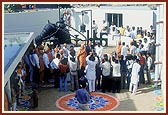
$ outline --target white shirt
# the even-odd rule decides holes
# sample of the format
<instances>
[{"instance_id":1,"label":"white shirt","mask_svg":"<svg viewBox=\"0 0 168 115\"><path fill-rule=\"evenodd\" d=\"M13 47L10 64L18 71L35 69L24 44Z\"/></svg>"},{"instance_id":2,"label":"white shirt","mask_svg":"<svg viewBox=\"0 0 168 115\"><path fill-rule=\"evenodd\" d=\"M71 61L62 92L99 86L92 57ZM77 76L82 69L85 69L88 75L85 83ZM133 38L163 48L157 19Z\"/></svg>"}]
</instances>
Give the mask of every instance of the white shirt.
<instances>
[{"instance_id":1,"label":"white shirt","mask_svg":"<svg viewBox=\"0 0 168 115\"><path fill-rule=\"evenodd\" d=\"M132 60L127 60L126 64L128 69L131 69L132 67L132 65L134 61Z\"/></svg>"},{"instance_id":2,"label":"white shirt","mask_svg":"<svg viewBox=\"0 0 168 115\"><path fill-rule=\"evenodd\" d=\"M137 34L136 30L132 30L131 33L131 37L132 39L136 39Z\"/></svg>"},{"instance_id":3,"label":"white shirt","mask_svg":"<svg viewBox=\"0 0 168 115\"><path fill-rule=\"evenodd\" d=\"M49 61L48 56L45 52L43 55L43 60L46 67L49 68L49 66L48 66L50 62Z\"/></svg>"},{"instance_id":4,"label":"white shirt","mask_svg":"<svg viewBox=\"0 0 168 115\"><path fill-rule=\"evenodd\" d=\"M104 63L100 64L101 69L102 67L102 72L103 76L107 76L110 75L111 66L110 62L106 61Z\"/></svg>"},{"instance_id":5,"label":"white shirt","mask_svg":"<svg viewBox=\"0 0 168 115\"><path fill-rule=\"evenodd\" d=\"M130 32L126 29L124 34L126 37L130 37Z\"/></svg>"},{"instance_id":6,"label":"white shirt","mask_svg":"<svg viewBox=\"0 0 168 115\"><path fill-rule=\"evenodd\" d=\"M125 60L127 55L128 49L126 46L122 46L121 51L121 55L125 56L124 57L124 61Z\"/></svg>"},{"instance_id":7,"label":"white shirt","mask_svg":"<svg viewBox=\"0 0 168 115\"><path fill-rule=\"evenodd\" d=\"M106 21L105 23L103 23L102 29L106 28L106 29L101 31L102 32L107 32L107 23Z\"/></svg>"},{"instance_id":8,"label":"white shirt","mask_svg":"<svg viewBox=\"0 0 168 115\"><path fill-rule=\"evenodd\" d=\"M98 28L98 27L96 23L92 25L92 29L95 30L96 34L98 31L97 32Z\"/></svg>"},{"instance_id":9,"label":"white shirt","mask_svg":"<svg viewBox=\"0 0 168 115\"><path fill-rule=\"evenodd\" d=\"M29 54L29 58L30 62L33 66L35 66L35 62L32 55L34 54Z\"/></svg>"},{"instance_id":10,"label":"white shirt","mask_svg":"<svg viewBox=\"0 0 168 115\"><path fill-rule=\"evenodd\" d=\"M136 48L133 44L130 48L130 54L134 56L136 55Z\"/></svg>"},{"instance_id":11,"label":"white shirt","mask_svg":"<svg viewBox=\"0 0 168 115\"><path fill-rule=\"evenodd\" d=\"M78 66L78 62L76 58L74 62L69 59L71 58L68 58L69 66L71 74L72 73L76 71Z\"/></svg>"},{"instance_id":12,"label":"white shirt","mask_svg":"<svg viewBox=\"0 0 168 115\"><path fill-rule=\"evenodd\" d=\"M95 51L98 57L101 59L103 58L103 48L104 47L100 46L101 47L95 46Z\"/></svg>"},{"instance_id":13,"label":"white shirt","mask_svg":"<svg viewBox=\"0 0 168 115\"><path fill-rule=\"evenodd\" d=\"M51 68L54 69L59 69L59 65L58 67L60 60L57 58L56 58L52 60L50 64Z\"/></svg>"},{"instance_id":14,"label":"white shirt","mask_svg":"<svg viewBox=\"0 0 168 115\"><path fill-rule=\"evenodd\" d=\"M96 78L96 67L95 67L98 62L98 60L96 56L94 61L90 61L89 59L90 55L89 54L86 58L87 64L86 77L88 80L95 80Z\"/></svg>"},{"instance_id":15,"label":"white shirt","mask_svg":"<svg viewBox=\"0 0 168 115\"><path fill-rule=\"evenodd\" d=\"M120 63L113 63L113 76L116 77L121 77L120 68Z\"/></svg>"},{"instance_id":16,"label":"white shirt","mask_svg":"<svg viewBox=\"0 0 168 115\"><path fill-rule=\"evenodd\" d=\"M116 25L111 25L110 28L110 33L113 35L117 34L116 33ZM113 29L114 26L114 31Z\"/></svg>"},{"instance_id":17,"label":"white shirt","mask_svg":"<svg viewBox=\"0 0 168 115\"><path fill-rule=\"evenodd\" d=\"M35 53L31 55L33 56L32 57L35 65L40 69L40 65L38 64L40 64L38 55Z\"/></svg>"},{"instance_id":18,"label":"white shirt","mask_svg":"<svg viewBox=\"0 0 168 115\"><path fill-rule=\"evenodd\" d=\"M148 51L149 45L148 47L149 43L147 42L145 43L143 42L144 47L143 47L145 51Z\"/></svg>"},{"instance_id":19,"label":"white shirt","mask_svg":"<svg viewBox=\"0 0 168 115\"><path fill-rule=\"evenodd\" d=\"M63 56L66 58L68 58L68 52L69 50L67 48L63 47L63 52L64 50Z\"/></svg>"},{"instance_id":20,"label":"white shirt","mask_svg":"<svg viewBox=\"0 0 168 115\"><path fill-rule=\"evenodd\" d=\"M131 83L133 84L137 84L139 80L139 74L138 74L140 70L140 66L141 67L136 61L133 65L132 70Z\"/></svg>"},{"instance_id":21,"label":"white shirt","mask_svg":"<svg viewBox=\"0 0 168 115\"><path fill-rule=\"evenodd\" d=\"M53 48L51 51L52 56L54 56L55 51L54 50Z\"/></svg>"},{"instance_id":22,"label":"white shirt","mask_svg":"<svg viewBox=\"0 0 168 115\"><path fill-rule=\"evenodd\" d=\"M148 70L150 70L150 68L152 64L152 58L149 56L147 59Z\"/></svg>"}]
</instances>

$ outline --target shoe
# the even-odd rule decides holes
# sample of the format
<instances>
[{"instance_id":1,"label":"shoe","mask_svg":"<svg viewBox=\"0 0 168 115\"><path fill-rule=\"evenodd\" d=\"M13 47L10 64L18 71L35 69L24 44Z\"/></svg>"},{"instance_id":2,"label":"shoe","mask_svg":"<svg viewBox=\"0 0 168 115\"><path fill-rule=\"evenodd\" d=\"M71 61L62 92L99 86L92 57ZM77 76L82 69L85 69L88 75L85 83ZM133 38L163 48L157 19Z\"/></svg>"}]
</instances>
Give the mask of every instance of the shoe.
<instances>
[{"instance_id":1,"label":"shoe","mask_svg":"<svg viewBox=\"0 0 168 115\"><path fill-rule=\"evenodd\" d=\"M148 82L145 84L149 85L152 83Z\"/></svg>"},{"instance_id":2,"label":"shoe","mask_svg":"<svg viewBox=\"0 0 168 115\"><path fill-rule=\"evenodd\" d=\"M106 92L102 90L101 92L104 93Z\"/></svg>"},{"instance_id":3,"label":"shoe","mask_svg":"<svg viewBox=\"0 0 168 115\"><path fill-rule=\"evenodd\" d=\"M97 90L100 90L100 87L98 85Z\"/></svg>"},{"instance_id":4,"label":"shoe","mask_svg":"<svg viewBox=\"0 0 168 115\"><path fill-rule=\"evenodd\" d=\"M54 86L54 88L60 88L58 86Z\"/></svg>"},{"instance_id":5,"label":"shoe","mask_svg":"<svg viewBox=\"0 0 168 115\"><path fill-rule=\"evenodd\" d=\"M75 91L71 89L70 91L73 92Z\"/></svg>"},{"instance_id":6,"label":"shoe","mask_svg":"<svg viewBox=\"0 0 168 115\"><path fill-rule=\"evenodd\" d=\"M136 93L132 93L132 95L136 95Z\"/></svg>"}]
</instances>

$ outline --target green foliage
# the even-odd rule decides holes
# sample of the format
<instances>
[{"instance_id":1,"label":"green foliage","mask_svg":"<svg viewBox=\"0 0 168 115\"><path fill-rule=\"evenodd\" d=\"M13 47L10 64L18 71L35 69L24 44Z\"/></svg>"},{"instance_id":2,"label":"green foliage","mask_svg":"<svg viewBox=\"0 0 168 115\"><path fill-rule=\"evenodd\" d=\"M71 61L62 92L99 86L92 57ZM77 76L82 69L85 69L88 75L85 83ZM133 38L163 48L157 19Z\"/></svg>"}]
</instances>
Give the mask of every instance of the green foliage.
<instances>
[{"instance_id":1,"label":"green foliage","mask_svg":"<svg viewBox=\"0 0 168 115\"><path fill-rule=\"evenodd\" d=\"M5 13L18 12L22 11L22 6L19 4L6 4L5 3L4 8Z\"/></svg>"}]
</instances>

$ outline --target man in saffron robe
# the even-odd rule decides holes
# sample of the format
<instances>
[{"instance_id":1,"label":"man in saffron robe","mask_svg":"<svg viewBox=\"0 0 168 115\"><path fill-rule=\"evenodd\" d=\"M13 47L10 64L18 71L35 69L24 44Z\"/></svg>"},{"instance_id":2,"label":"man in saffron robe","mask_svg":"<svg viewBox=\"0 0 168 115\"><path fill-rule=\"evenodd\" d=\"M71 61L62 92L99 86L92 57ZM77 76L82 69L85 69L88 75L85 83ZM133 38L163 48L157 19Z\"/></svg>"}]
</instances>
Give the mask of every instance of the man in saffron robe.
<instances>
[{"instance_id":1,"label":"man in saffron robe","mask_svg":"<svg viewBox=\"0 0 168 115\"><path fill-rule=\"evenodd\" d=\"M87 53L85 47L84 43L83 45L82 43L81 46L78 51L77 58L79 61L79 66L81 70L82 66L85 67L86 65L86 61Z\"/></svg>"}]
</instances>

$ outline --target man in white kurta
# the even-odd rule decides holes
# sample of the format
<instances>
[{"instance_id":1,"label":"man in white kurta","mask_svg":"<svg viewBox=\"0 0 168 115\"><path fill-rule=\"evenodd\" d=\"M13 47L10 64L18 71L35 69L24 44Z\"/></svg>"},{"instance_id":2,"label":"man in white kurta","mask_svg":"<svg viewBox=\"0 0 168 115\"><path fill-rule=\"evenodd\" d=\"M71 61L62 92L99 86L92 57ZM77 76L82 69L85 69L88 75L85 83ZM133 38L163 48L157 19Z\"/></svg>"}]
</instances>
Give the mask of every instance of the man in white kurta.
<instances>
[{"instance_id":1,"label":"man in white kurta","mask_svg":"<svg viewBox=\"0 0 168 115\"><path fill-rule=\"evenodd\" d=\"M86 58L87 63L86 70L86 77L89 83L89 92L94 92L95 91L95 87L96 73L96 69L95 71L96 67L95 67L98 62L98 61L97 57L94 57L94 60L90 60L89 57L92 55L88 55Z\"/></svg>"},{"instance_id":2,"label":"man in white kurta","mask_svg":"<svg viewBox=\"0 0 168 115\"><path fill-rule=\"evenodd\" d=\"M130 54L133 56L137 55L136 54L136 49L137 49L133 42L131 42L130 50Z\"/></svg>"},{"instance_id":3,"label":"man in white kurta","mask_svg":"<svg viewBox=\"0 0 168 115\"><path fill-rule=\"evenodd\" d=\"M103 59L104 52L103 51L104 48L99 44L101 43L98 43L95 47L95 51L100 60Z\"/></svg>"},{"instance_id":4,"label":"man in white kurta","mask_svg":"<svg viewBox=\"0 0 168 115\"><path fill-rule=\"evenodd\" d=\"M103 19L103 24L101 29L101 33L107 33L107 30L108 26L106 21L104 20Z\"/></svg>"},{"instance_id":5,"label":"man in white kurta","mask_svg":"<svg viewBox=\"0 0 168 115\"><path fill-rule=\"evenodd\" d=\"M139 82L139 74L138 74L140 70L140 67L141 67L140 64L137 63L137 60L133 63L133 66L132 66L132 76L131 76L131 82L130 83L129 91L132 92L134 94L136 93L137 90L137 87L138 87L138 82ZM133 87L133 88L132 87ZM133 90L132 90L133 89Z\"/></svg>"},{"instance_id":6,"label":"man in white kurta","mask_svg":"<svg viewBox=\"0 0 168 115\"><path fill-rule=\"evenodd\" d=\"M126 60L127 52L128 52L128 48L125 44L125 42L123 42L122 45L121 52L121 56L122 54L124 56L124 60Z\"/></svg>"}]
</instances>

